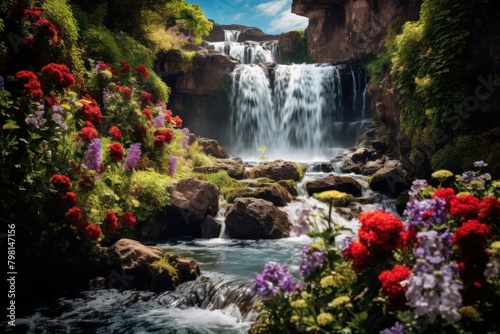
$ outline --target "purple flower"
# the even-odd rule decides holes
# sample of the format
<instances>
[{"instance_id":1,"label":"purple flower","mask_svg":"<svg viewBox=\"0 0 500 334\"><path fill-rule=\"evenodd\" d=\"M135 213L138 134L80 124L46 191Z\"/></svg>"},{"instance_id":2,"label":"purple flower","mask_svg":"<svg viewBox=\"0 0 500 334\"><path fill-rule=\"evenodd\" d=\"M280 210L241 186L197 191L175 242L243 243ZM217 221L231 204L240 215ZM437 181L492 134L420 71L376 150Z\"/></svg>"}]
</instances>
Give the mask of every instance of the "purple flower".
<instances>
[{"instance_id":1,"label":"purple flower","mask_svg":"<svg viewBox=\"0 0 500 334\"><path fill-rule=\"evenodd\" d=\"M252 287L252 291L256 292L260 297L265 298L276 295L282 292L287 293L292 293L295 287L294 284L293 277L288 270L288 266L285 264L282 265L275 262L269 262L265 264L263 272L257 275Z\"/></svg>"},{"instance_id":2,"label":"purple flower","mask_svg":"<svg viewBox=\"0 0 500 334\"><path fill-rule=\"evenodd\" d=\"M165 114L161 112L155 117L154 122L154 127L159 128L160 128L164 127L165 115Z\"/></svg>"},{"instance_id":3,"label":"purple flower","mask_svg":"<svg viewBox=\"0 0 500 334\"><path fill-rule=\"evenodd\" d=\"M438 197L432 199L421 200L413 199L408 202L406 207L405 214L408 218L409 225L419 230L420 230L429 226L432 224L439 225L443 224L447 221L446 202L442 199Z\"/></svg>"},{"instance_id":4,"label":"purple flower","mask_svg":"<svg viewBox=\"0 0 500 334\"><path fill-rule=\"evenodd\" d=\"M477 178L476 174L474 172L470 171L465 171L467 172L462 173L462 177L464 182L467 183L469 183Z\"/></svg>"},{"instance_id":5,"label":"purple flower","mask_svg":"<svg viewBox=\"0 0 500 334\"><path fill-rule=\"evenodd\" d=\"M311 253L311 244L307 244L304 248L301 256L301 260L299 268L300 268L300 272L303 278L307 278L314 270L323 266L325 259L325 255L320 249L316 250Z\"/></svg>"},{"instance_id":6,"label":"purple flower","mask_svg":"<svg viewBox=\"0 0 500 334\"><path fill-rule=\"evenodd\" d=\"M447 257L451 252L450 250L452 237L448 230L441 234L434 230L425 232L419 232L417 235L419 245L414 252L416 260L410 278L401 284L408 285L406 296L409 305L414 311L417 316L425 316L430 323L435 322L437 315L441 315L443 319L450 323L458 321L461 317L457 309L462 305L462 298L460 292L462 285L459 278L458 266L454 263L446 263Z\"/></svg>"},{"instance_id":7,"label":"purple flower","mask_svg":"<svg viewBox=\"0 0 500 334\"><path fill-rule=\"evenodd\" d=\"M96 171L100 169L101 160L102 142L97 138L92 140L89 144L87 152L86 159L85 167L90 170L96 170Z\"/></svg>"},{"instance_id":8,"label":"purple flower","mask_svg":"<svg viewBox=\"0 0 500 334\"><path fill-rule=\"evenodd\" d=\"M52 116L52 120L58 125L65 131L68 130L68 126L64 121L63 117L61 114L53 113Z\"/></svg>"},{"instance_id":9,"label":"purple flower","mask_svg":"<svg viewBox=\"0 0 500 334\"><path fill-rule=\"evenodd\" d=\"M125 161L125 163L123 166L123 170L133 170L135 167L141 155L141 144L139 143L134 143L130 145Z\"/></svg>"},{"instance_id":10,"label":"purple flower","mask_svg":"<svg viewBox=\"0 0 500 334\"><path fill-rule=\"evenodd\" d=\"M175 174L176 169L178 161L178 158L176 156L172 155L170 155L169 158L169 175L172 176Z\"/></svg>"},{"instance_id":11,"label":"purple flower","mask_svg":"<svg viewBox=\"0 0 500 334\"><path fill-rule=\"evenodd\" d=\"M343 238L339 245L339 249L342 253L347 250L352 242L356 240L356 237L352 236L345 236L347 237Z\"/></svg>"},{"instance_id":12,"label":"purple flower","mask_svg":"<svg viewBox=\"0 0 500 334\"><path fill-rule=\"evenodd\" d=\"M4 84L5 86L4 81L4 77L2 76L0 76L0 90L3 90L4 88Z\"/></svg>"},{"instance_id":13,"label":"purple flower","mask_svg":"<svg viewBox=\"0 0 500 334\"><path fill-rule=\"evenodd\" d=\"M316 205L312 205L308 203L304 203L301 207L296 210L296 218L293 222L293 228L295 235L300 236L298 235L306 234L310 232L310 227L308 221L311 214L313 214L316 209Z\"/></svg>"},{"instance_id":14,"label":"purple flower","mask_svg":"<svg viewBox=\"0 0 500 334\"><path fill-rule=\"evenodd\" d=\"M417 179L413 181L410 191L407 193L412 197L416 196L419 192L427 186L427 181L424 179Z\"/></svg>"},{"instance_id":15,"label":"purple flower","mask_svg":"<svg viewBox=\"0 0 500 334\"><path fill-rule=\"evenodd\" d=\"M25 121L27 124L31 124L35 126L36 129L38 129L46 123L46 119L43 117L45 112L44 108L45 108L43 104L39 104L37 108L37 111L33 114L28 115Z\"/></svg>"},{"instance_id":16,"label":"purple flower","mask_svg":"<svg viewBox=\"0 0 500 334\"><path fill-rule=\"evenodd\" d=\"M397 322L396 322L393 327L385 329L382 331L380 331L380 334L403 334L404 332L404 327L401 323Z\"/></svg>"},{"instance_id":17,"label":"purple flower","mask_svg":"<svg viewBox=\"0 0 500 334\"><path fill-rule=\"evenodd\" d=\"M473 163L473 166L478 168L482 167L486 167L489 165L482 160L479 161L477 161Z\"/></svg>"},{"instance_id":18,"label":"purple flower","mask_svg":"<svg viewBox=\"0 0 500 334\"><path fill-rule=\"evenodd\" d=\"M484 173L481 177L481 179L483 179L487 181L490 181L492 177L491 176L489 173Z\"/></svg>"},{"instance_id":19,"label":"purple flower","mask_svg":"<svg viewBox=\"0 0 500 334\"><path fill-rule=\"evenodd\" d=\"M187 150L189 141L189 137L190 131L188 128L184 128L183 127L182 132L184 136L184 137L181 142L182 147L186 150Z\"/></svg>"}]
</instances>

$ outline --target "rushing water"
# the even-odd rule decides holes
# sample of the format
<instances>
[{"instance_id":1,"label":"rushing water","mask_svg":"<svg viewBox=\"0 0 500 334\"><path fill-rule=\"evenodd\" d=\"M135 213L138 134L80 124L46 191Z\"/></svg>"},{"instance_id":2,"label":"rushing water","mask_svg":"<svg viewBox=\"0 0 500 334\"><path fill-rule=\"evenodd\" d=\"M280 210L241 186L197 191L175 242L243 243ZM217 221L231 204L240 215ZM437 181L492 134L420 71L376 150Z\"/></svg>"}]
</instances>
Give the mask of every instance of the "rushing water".
<instances>
[{"instance_id":1,"label":"rushing water","mask_svg":"<svg viewBox=\"0 0 500 334\"><path fill-rule=\"evenodd\" d=\"M77 296L57 299L45 302L20 315L16 321L16 327L27 333L174 333L182 334L209 333L247 333L256 316L252 308L257 298L251 291L251 285L256 273L261 272L265 262L274 261L288 264L294 276L298 278L300 253L305 245L313 241L307 235L293 236L289 238L274 240L235 240L226 238L179 240L171 240L157 245L168 251L192 258L198 262L203 275L195 281L184 283L176 291L159 294L148 292L108 289L83 292ZM325 205L306 195L305 182L326 175L322 172L313 172L316 164L310 164L309 171L298 187L299 195L294 201L282 209L289 215L290 220L295 220L296 212L304 203L317 205L319 209L326 211ZM355 231L358 227L358 221L346 219L334 212L332 216L333 221L348 227ZM380 200L379 204L363 206L363 210L371 210L388 204ZM351 175L364 185L364 176ZM364 196L378 196L369 190L365 190Z\"/></svg>"},{"instance_id":2,"label":"rushing water","mask_svg":"<svg viewBox=\"0 0 500 334\"><path fill-rule=\"evenodd\" d=\"M361 127L370 120L366 93L367 83L365 71L360 67L348 67L344 65L320 64L303 64L299 65L278 65L268 68L256 65L239 65L232 73L232 87L230 101L229 150L243 157L252 159L256 157L257 149L263 146L267 147L267 152L272 159L281 158L299 160L315 160L332 156L333 149L341 147L349 147L355 145Z\"/></svg>"}]
</instances>

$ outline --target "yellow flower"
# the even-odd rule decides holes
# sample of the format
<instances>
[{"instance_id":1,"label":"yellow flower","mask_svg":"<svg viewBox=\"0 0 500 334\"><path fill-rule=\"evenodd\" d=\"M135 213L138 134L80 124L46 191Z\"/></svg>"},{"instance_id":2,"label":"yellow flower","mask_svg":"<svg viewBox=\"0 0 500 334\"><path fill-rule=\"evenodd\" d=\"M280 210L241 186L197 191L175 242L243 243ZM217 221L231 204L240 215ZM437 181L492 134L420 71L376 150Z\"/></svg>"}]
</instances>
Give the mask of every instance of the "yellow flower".
<instances>
[{"instance_id":1,"label":"yellow flower","mask_svg":"<svg viewBox=\"0 0 500 334\"><path fill-rule=\"evenodd\" d=\"M329 302L329 306L336 308L337 307L347 303L350 301L350 297L346 296L342 296L335 298L330 304Z\"/></svg>"},{"instance_id":2,"label":"yellow flower","mask_svg":"<svg viewBox=\"0 0 500 334\"><path fill-rule=\"evenodd\" d=\"M320 313L317 317L317 323L321 326L325 326L333 322L334 320L334 318L332 314L328 313Z\"/></svg>"},{"instance_id":3,"label":"yellow flower","mask_svg":"<svg viewBox=\"0 0 500 334\"><path fill-rule=\"evenodd\" d=\"M496 241L492 243L490 247L491 247L492 253L497 256L500 256L500 241Z\"/></svg>"},{"instance_id":4,"label":"yellow flower","mask_svg":"<svg viewBox=\"0 0 500 334\"><path fill-rule=\"evenodd\" d=\"M84 106L83 105L83 104L79 101L77 101L74 103L76 108L78 109Z\"/></svg>"},{"instance_id":5,"label":"yellow flower","mask_svg":"<svg viewBox=\"0 0 500 334\"><path fill-rule=\"evenodd\" d=\"M338 206L345 206L347 205L354 200L353 196L344 192L342 192L335 190L328 190L330 191L325 191L320 193L316 193L312 196L322 202L333 205Z\"/></svg>"},{"instance_id":6,"label":"yellow flower","mask_svg":"<svg viewBox=\"0 0 500 334\"><path fill-rule=\"evenodd\" d=\"M293 315L290 320L292 323L295 323L299 321L299 317L297 315Z\"/></svg>"},{"instance_id":7,"label":"yellow flower","mask_svg":"<svg viewBox=\"0 0 500 334\"><path fill-rule=\"evenodd\" d=\"M69 104L65 103L64 103L60 105L60 107L67 111L70 111L71 110L71 106Z\"/></svg>"},{"instance_id":8,"label":"yellow flower","mask_svg":"<svg viewBox=\"0 0 500 334\"><path fill-rule=\"evenodd\" d=\"M480 313L475 307L471 306L463 306L459 308L459 313L463 315L461 316L467 317L473 319L479 319L481 315Z\"/></svg>"},{"instance_id":9,"label":"yellow flower","mask_svg":"<svg viewBox=\"0 0 500 334\"><path fill-rule=\"evenodd\" d=\"M477 180L472 180L471 183L471 185L479 188L484 188L484 184L481 182Z\"/></svg>"},{"instance_id":10,"label":"yellow flower","mask_svg":"<svg viewBox=\"0 0 500 334\"><path fill-rule=\"evenodd\" d=\"M327 288L331 286L335 286L335 283L334 276L330 275L321 279L320 284L322 288Z\"/></svg>"},{"instance_id":11,"label":"yellow flower","mask_svg":"<svg viewBox=\"0 0 500 334\"><path fill-rule=\"evenodd\" d=\"M293 308L302 309L307 308L307 302L305 300L301 299L298 300L294 301L293 301L290 303Z\"/></svg>"},{"instance_id":12,"label":"yellow flower","mask_svg":"<svg viewBox=\"0 0 500 334\"><path fill-rule=\"evenodd\" d=\"M311 296L310 295L308 292L304 291L301 293L302 298L306 299Z\"/></svg>"},{"instance_id":13,"label":"yellow flower","mask_svg":"<svg viewBox=\"0 0 500 334\"><path fill-rule=\"evenodd\" d=\"M453 176L453 173L447 170L439 170L432 173L431 177L440 180L444 180L448 178Z\"/></svg>"}]
</instances>

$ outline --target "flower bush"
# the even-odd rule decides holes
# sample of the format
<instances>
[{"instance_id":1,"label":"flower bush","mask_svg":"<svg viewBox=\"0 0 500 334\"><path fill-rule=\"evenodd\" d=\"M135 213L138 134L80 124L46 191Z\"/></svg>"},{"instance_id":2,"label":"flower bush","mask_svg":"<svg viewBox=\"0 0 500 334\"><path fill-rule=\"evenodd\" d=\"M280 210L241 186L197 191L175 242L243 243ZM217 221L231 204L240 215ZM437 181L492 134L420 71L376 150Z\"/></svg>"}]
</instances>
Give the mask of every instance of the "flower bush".
<instances>
[{"instance_id":1,"label":"flower bush","mask_svg":"<svg viewBox=\"0 0 500 334\"><path fill-rule=\"evenodd\" d=\"M482 333L499 331L498 309L500 309L500 246L499 236L500 182L491 180L491 175L479 171L488 165L481 161L473 165L479 169L456 176L453 184L451 172L441 170L431 176L438 187L430 186L426 180L415 180L409 193L410 197L403 219L389 212L379 210L362 213L359 218L360 227L356 233L346 233L345 228L331 222L331 208L334 204L327 193L314 196L330 205L328 215L321 213L319 223L312 210L306 210L310 227L309 236L318 240L304 248L299 266L301 279L294 283L287 280L286 288L273 276L268 275L268 264L254 283L254 291L262 298L256 307L259 314L250 332L257 333L293 333L300 332L325 333ZM303 226L304 212L300 211L297 231L308 231ZM272 268L286 266L273 263ZM262 287L273 288L272 293Z\"/></svg>"}]
</instances>

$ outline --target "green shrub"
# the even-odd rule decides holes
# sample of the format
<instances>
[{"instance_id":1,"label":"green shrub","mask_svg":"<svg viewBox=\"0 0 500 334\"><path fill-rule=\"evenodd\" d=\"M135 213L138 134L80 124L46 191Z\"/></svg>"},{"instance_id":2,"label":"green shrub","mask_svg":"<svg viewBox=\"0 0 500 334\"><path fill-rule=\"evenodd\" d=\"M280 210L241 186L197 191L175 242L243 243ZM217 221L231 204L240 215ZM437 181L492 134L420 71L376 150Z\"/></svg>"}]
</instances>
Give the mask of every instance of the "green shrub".
<instances>
[{"instance_id":1,"label":"green shrub","mask_svg":"<svg viewBox=\"0 0 500 334\"><path fill-rule=\"evenodd\" d=\"M173 181L169 176L163 175L153 171L137 171L132 175L131 184L131 192L137 199L139 203L136 209L136 216L141 221L148 221L156 211L168 205L170 200L169 186L171 185Z\"/></svg>"}]
</instances>

